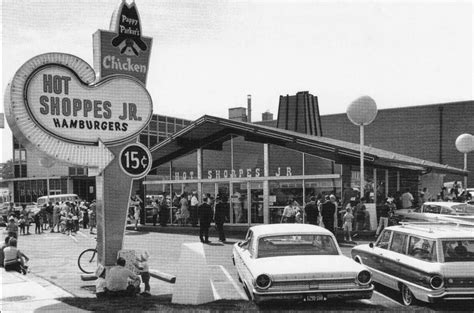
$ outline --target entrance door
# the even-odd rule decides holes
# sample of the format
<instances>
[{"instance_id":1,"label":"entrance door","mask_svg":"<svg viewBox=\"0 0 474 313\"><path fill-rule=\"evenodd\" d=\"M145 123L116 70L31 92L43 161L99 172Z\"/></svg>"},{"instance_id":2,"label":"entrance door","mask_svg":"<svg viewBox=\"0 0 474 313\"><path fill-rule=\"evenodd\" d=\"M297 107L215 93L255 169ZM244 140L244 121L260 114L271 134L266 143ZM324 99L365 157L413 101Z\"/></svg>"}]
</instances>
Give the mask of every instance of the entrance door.
<instances>
[{"instance_id":1,"label":"entrance door","mask_svg":"<svg viewBox=\"0 0 474 313\"><path fill-rule=\"evenodd\" d=\"M231 207L233 215L233 220L235 224L243 223L247 223L248 220L247 215L248 204L247 203L247 182L239 182L237 183L233 183L233 193L231 196Z\"/></svg>"},{"instance_id":2,"label":"entrance door","mask_svg":"<svg viewBox=\"0 0 474 313\"><path fill-rule=\"evenodd\" d=\"M250 183L251 205L251 210L250 214L251 222L252 224L259 223L263 223L263 182L252 182Z\"/></svg>"}]
</instances>

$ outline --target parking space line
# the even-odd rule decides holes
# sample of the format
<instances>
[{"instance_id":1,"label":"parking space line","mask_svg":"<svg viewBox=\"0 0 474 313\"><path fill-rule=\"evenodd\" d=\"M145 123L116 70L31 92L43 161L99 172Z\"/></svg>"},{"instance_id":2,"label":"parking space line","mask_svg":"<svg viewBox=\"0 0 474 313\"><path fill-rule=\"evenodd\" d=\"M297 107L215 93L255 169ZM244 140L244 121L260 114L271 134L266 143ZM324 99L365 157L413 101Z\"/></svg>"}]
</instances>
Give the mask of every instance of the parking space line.
<instances>
[{"instance_id":1,"label":"parking space line","mask_svg":"<svg viewBox=\"0 0 474 313\"><path fill-rule=\"evenodd\" d=\"M224 273L228 279L229 280L240 295L242 298L243 299L248 300L248 298L246 294L241 290L235 281L228 272L222 265L219 265L221 269Z\"/></svg>"},{"instance_id":2,"label":"parking space line","mask_svg":"<svg viewBox=\"0 0 474 313\"><path fill-rule=\"evenodd\" d=\"M376 294L381 296L386 299L390 300L395 303L399 305L399 306L403 306L399 301L395 300L392 298L387 296L382 293L378 292L379 291L374 290L374 294L375 292Z\"/></svg>"},{"instance_id":3,"label":"parking space line","mask_svg":"<svg viewBox=\"0 0 474 313\"><path fill-rule=\"evenodd\" d=\"M75 236L69 235L69 237L73 239L76 243L78 242L77 238L73 237Z\"/></svg>"}]
</instances>

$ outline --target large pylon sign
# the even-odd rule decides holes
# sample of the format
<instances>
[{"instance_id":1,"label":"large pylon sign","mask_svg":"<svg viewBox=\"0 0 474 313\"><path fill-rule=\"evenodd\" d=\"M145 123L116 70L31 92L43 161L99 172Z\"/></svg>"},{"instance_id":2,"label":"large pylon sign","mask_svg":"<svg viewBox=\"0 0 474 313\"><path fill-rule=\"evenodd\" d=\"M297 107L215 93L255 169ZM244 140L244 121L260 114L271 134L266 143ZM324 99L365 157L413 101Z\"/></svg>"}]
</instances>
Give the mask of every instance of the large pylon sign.
<instances>
[{"instance_id":1,"label":"large pylon sign","mask_svg":"<svg viewBox=\"0 0 474 313\"><path fill-rule=\"evenodd\" d=\"M96 176L97 214L97 238L98 260L102 265L110 266L115 264L118 251L122 248L128 207L133 179L141 178L147 174L151 166L151 157L148 148L136 142L139 134L148 124L152 117L153 105L151 97L145 87L146 75L148 71L148 60L151 47L151 38L142 38L139 18L135 3L128 4L123 0L113 15L112 24L116 32L106 32L103 42L94 42L94 56L97 73L85 61L73 55L61 53L45 53L28 60L15 74L7 88L4 101L6 117L14 136L28 149L37 149L43 158L67 165L88 167L90 176ZM115 50L100 49L102 44ZM146 65L140 57L146 57Z\"/></svg>"},{"instance_id":2,"label":"large pylon sign","mask_svg":"<svg viewBox=\"0 0 474 313\"><path fill-rule=\"evenodd\" d=\"M116 75L94 84L95 72L86 62L76 56L60 53L47 53L35 57L26 62L15 74L5 93L5 106L6 118L15 137L27 148L37 150L61 163L93 168L100 172L114 159L114 155L105 146L118 144L136 136L148 123L152 115L152 100L143 84L133 77Z\"/></svg>"}]
</instances>

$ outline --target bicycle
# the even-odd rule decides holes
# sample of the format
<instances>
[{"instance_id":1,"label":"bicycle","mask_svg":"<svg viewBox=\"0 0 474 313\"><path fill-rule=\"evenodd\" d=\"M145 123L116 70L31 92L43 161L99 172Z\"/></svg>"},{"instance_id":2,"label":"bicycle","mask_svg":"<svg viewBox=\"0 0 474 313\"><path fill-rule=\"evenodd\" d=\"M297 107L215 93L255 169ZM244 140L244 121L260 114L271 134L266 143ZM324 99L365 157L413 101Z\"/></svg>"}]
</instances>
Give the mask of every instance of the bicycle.
<instances>
[{"instance_id":1,"label":"bicycle","mask_svg":"<svg viewBox=\"0 0 474 313\"><path fill-rule=\"evenodd\" d=\"M96 257L97 253L97 249L95 248L89 248L83 251L82 251L78 258L78 266L81 271L87 274L91 274L94 273L97 267L97 261Z\"/></svg>"}]
</instances>

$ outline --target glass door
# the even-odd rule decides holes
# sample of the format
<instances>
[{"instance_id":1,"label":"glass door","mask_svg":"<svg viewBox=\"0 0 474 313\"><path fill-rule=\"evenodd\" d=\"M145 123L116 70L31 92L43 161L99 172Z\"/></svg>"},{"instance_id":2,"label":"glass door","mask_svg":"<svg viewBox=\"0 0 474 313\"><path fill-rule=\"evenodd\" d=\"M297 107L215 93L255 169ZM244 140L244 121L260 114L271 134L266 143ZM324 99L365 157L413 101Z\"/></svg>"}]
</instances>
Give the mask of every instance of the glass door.
<instances>
[{"instance_id":1,"label":"glass door","mask_svg":"<svg viewBox=\"0 0 474 313\"><path fill-rule=\"evenodd\" d=\"M247 198L247 182L239 182L237 183L233 183L232 189L233 193L230 197L231 208L233 216L233 221L235 224L244 223L248 223L247 213L248 209Z\"/></svg>"},{"instance_id":2,"label":"glass door","mask_svg":"<svg viewBox=\"0 0 474 313\"><path fill-rule=\"evenodd\" d=\"M260 223L263 223L263 182L252 182L250 183L251 205L250 217L252 225L253 224Z\"/></svg>"}]
</instances>

